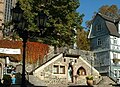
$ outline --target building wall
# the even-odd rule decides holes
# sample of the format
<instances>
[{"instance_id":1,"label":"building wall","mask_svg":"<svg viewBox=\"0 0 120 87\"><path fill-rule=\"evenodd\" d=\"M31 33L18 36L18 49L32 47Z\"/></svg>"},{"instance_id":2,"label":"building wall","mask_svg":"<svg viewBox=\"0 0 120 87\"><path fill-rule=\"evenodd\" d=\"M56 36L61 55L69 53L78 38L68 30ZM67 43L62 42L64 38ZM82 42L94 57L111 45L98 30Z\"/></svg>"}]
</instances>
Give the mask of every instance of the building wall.
<instances>
[{"instance_id":1,"label":"building wall","mask_svg":"<svg viewBox=\"0 0 120 87\"><path fill-rule=\"evenodd\" d=\"M102 73L104 72L104 73L109 71L110 61L110 51L109 53L110 49L110 37L108 31L108 30L105 24L105 20L98 15L97 15L93 22L92 27L91 40L90 38L91 42L91 50L94 51L95 55L96 55L95 59L94 63L95 61L95 68ZM99 26L100 28L100 29L98 28Z\"/></svg>"},{"instance_id":2,"label":"building wall","mask_svg":"<svg viewBox=\"0 0 120 87\"><path fill-rule=\"evenodd\" d=\"M120 49L120 38L115 36L110 36L110 46L111 44L110 49L114 51L118 51L119 53Z\"/></svg>"},{"instance_id":3,"label":"building wall","mask_svg":"<svg viewBox=\"0 0 120 87\"><path fill-rule=\"evenodd\" d=\"M46 82L46 84L50 85L51 84L60 84L67 85L69 83L75 83L85 85L86 83L86 76L91 75L91 73L94 77L94 81L95 80L99 78L99 73L95 68L91 67L91 65L85 61L85 60L80 57L67 57L59 56L59 58L54 61L53 60L49 61L52 63L47 62L50 64L46 65L46 64L42 66L36 70L34 71L33 75ZM63 66L65 67L65 73L63 74L60 73L60 67ZM72 77L70 77L70 73L68 72L70 72L69 67L71 63L72 65L72 69L73 67L72 72L73 72ZM59 67L58 71L59 72L55 74L54 72L55 66L58 66ZM83 72L81 71L82 73L80 74L79 75L81 69L85 71Z\"/></svg>"},{"instance_id":4,"label":"building wall","mask_svg":"<svg viewBox=\"0 0 120 87\"><path fill-rule=\"evenodd\" d=\"M12 6L15 6L16 0L0 0L0 39L3 39L3 33L8 33L9 32L9 28L5 28L4 27L4 25L2 24L9 22L11 19L11 10ZM3 27L4 29L4 30L3 32Z\"/></svg>"},{"instance_id":5,"label":"building wall","mask_svg":"<svg viewBox=\"0 0 120 87\"><path fill-rule=\"evenodd\" d=\"M91 41L90 40L91 46L91 50L98 51L102 50L103 49L109 49L109 34L107 28L105 24L105 21L99 16L97 16L94 20L92 25L92 29L90 37L92 38L90 39ZM102 29L97 28L99 27Z\"/></svg>"},{"instance_id":6,"label":"building wall","mask_svg":"<svg viewBox=\"0 0 120 87\"><path fill-rule=\"evenodd\" d=\"M5 7L4 8L4 21L5 23L11 20L11 9L15 6L16 0L5 0L4 3Z\"/></svg>"},{"instance_id":7,"label":"building wall","mask_svg":"<svg viewBox=\"0 0 120 87\"><path fill-rule=\"evenodd\" d=\"M120 57L119 59L120 53L120 38L114 36L110 36L110 57L111 61L109 62L111 62L111 66L110 71L111 69L110 74L110 76L115 80L117 80L120 76Z\"/></svg>"},{"instance_id":8,"label":"building wall","mask_svg":"<svg viewBox=\"0 0 120 87\"><path fill-rule=\"evenodd\" d=\"M66 69L67 71L67 67L66 63L63 62L62 55L59 55L56 60L52 60L50 61L46 64L42 66L34 72L34 75L40 79L44 81L45 81L46 84L61 84L61 83L65 85L66 83L67 75L66 71L67 73ZM53 71L54 65L61 66L59 65L65 66L65 74L58 74L60 73L56 74L53 74Z\"/></svg>"},{"instance_id":9,"label":"building wall","mask_svg":"<svg viewBox=\"0 0 120 87\"><path fill-rule=\"evenodd\" d=\"M12 15L11 17L11 9L15 6L16 0L4 0L4 23L8 23L11 19ZM4 36L4 38L8 37L10 35L11 29L10 27L5 28L4 26L4 32L3 30Z\"/></svg>"},{"instance_id":10,"label":"building wall","mask_svg":"<svg viewBox=\"0 0 120 87\"><path fill-rule=\"evenodd\" d=\"M116 77L120 76L120 71L119 73L120 67L119 69L120 63L120 57L119 59L120 53L120 38L115 36L112 36L110 35L107 27L105 21L108 21L106 20L100 16L98 14L94 19L92 26L90 35L89 35L91 42L91 50L94 51L95 55L96 53L95 63L95 67L100 73L104 73L105 75L105 73L110 76L114 79L116 79ZM97 29L98 27L96 29L96 25L101 25L99 24L103 25L101 27L101 29ZM118 30L119 33L119 22L117 26L116 26ZM116 74L119 75L115 77L114 75ZM112 60L117 60L117 64L115 61Z\"/></svg>"},{"instance_id":11,"label":"building wall","mask_svg":"<svg viewBox=\"0 0 120 87\"><path fill-rule=\"evenodd\" d=\"M100 52L96 53L96 57L95 61L94 66L99 72L103 73L107 73L109 71L110 61L110 57L109 59L110 55L109 57L109 51L102 51L104 52Z\"/></svg>"},{"instance_id":12,"label":"building wall","mask_svg":"<svg viewBox=\"0 0 120 87\"><path fill-rule=\"evenodd\" d=\"M0 0L0 39L4 38L3 37L2 28L3 26L2 25L4 22L4 0Z\"/></svg>"}]
</instances>

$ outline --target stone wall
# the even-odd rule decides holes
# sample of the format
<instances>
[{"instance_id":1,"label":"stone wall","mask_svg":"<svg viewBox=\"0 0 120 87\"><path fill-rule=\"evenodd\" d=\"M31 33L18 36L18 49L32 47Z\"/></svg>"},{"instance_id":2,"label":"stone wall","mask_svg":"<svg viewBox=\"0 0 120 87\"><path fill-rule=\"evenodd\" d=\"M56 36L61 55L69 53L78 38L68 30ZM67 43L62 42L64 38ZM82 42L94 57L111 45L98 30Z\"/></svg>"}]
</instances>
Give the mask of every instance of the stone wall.
<instances>
[{"instance_id":1,"label":"stone wall","mask_svg":"<svg viewBox=\"0 0 120 87\"><path fill-rule=\"evenodd\" d=\"M47 62L50 64L46 65L48 64L46 64L34 71L36 72L32 73L41 80L45 82L46 84L50 86L51 85L58 85L62 84L62 85L66 85L70 83L85 85L86 83L86 76L91 75L91 74L94 75L94 80L99 79L99 73L95 68L91 67L92 66L81 57L79 56L67 56L65 57L61 56L54 61L52 60ZM59 65L65 66L65 74L55 74L53 73L54 67L54 65L58 65L61 66ZM71 61L72 61L75 63L71 66L73 66L73 83L72 81L70 82L69 83L68 76L68 67ZM83 67L85 69L86 73L87 74L80 76L82 75L78 75L78 71L80 67ZM48 62L52 62L50 63ZM61 87L63 86L59 86Z\"/></svg>"},{"instance_id":2,"label":"stone wall","mask_svg":"<svg viewBox=\"0 0 120 87\"><path fill-rule=\"evenodd\" d=\"M67 73L63 74L53 74L53 66L56 65L61 65L65 66L65 70L68 70L67 69L67 64L65 63L64 62L62 57L60 58L54 62L50 64L46 67L40 70L39 73L36 73L35 71L34 75L42 80L48 85L54 85L58 84L61 85L59 84L66 85L67 81L66 83L67 79ZM68 71L64 71L66 72Z\"/></svg>"},{"instance_id":3,"label":"stone wall","mask_svg":"<svg viewBox=\"0 0 120 87\"><path fill-rule=\"evenodd\" d=\"M74 70L74 75L77 75L77 83L76 81L77 84L86 85L86 76L93 75L94 81L98 82L95 80L98 80L100 75L99 76L99 72L87 62L80 57L79 58L77 62L79 62L75 64L74 67L75 67ZM78 71L80 67L84 68L86 72L86 74L84 75L78 75L77 71Z\"/></svg>"},{"instance_id":4,"label":"stone wall","mask_svg":"<svg viewBox=\"0 0 120 87\"><path fill-rule=\"evenodd\" d=\"M0 0L0 39L4 38L3 37L2 29L2 25L4 22L4 0Z\"/></svg>"}]
</instances>

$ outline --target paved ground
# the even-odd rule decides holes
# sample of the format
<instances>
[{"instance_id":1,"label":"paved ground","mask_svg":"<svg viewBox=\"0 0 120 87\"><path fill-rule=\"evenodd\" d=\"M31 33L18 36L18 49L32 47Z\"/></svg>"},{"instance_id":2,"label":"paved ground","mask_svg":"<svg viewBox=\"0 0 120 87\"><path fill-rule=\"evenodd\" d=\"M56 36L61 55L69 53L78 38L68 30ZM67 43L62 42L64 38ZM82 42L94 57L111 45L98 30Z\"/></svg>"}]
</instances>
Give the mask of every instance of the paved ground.
<instances>
[{"instance_id":1,"label":"paved ground","mask_svg":"<svg viewBox=\"0 0 120 87\"><path fill-rule=\"evenodd\" d=\"M81 85L74 85L76 86L73 85L71 86L67 86L70 87L93 87L93 86Z\"/></svg>"}]
</instances>

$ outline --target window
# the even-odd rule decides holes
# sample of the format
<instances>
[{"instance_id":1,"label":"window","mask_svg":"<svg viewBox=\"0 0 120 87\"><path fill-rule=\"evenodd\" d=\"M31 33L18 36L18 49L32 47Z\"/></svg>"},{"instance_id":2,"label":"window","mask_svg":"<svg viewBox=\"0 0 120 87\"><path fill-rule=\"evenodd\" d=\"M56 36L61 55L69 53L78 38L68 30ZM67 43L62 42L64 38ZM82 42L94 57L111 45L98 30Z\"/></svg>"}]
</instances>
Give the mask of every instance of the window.
<instances>
[{"instance_id":1,"label":"window","mask_svg":"<svg viewBox=\"0 0 120 87\"><path fill-rule=\"evenodd\" d=\"M64 57L64 62L66 62L66 59Z\"/></svg>"},{"instance_id":2,"label":"window","mask_svg":"<svg viewBox=\"0 0 120 87\"><path fill-rule=\"evenodd\" d=\"M75 58L75 63L77 63L77 60Z\"/></svg>"},{"instance_id":3,"label":"window","mask_svg":"<svg viewBox=\"0 0 120 87\"><path fill-rule=\"evenodd\" d=\"M100 23L99 25L95 25L95 30L97 31L101 31L102 29L102 25Z\"/></svg>"},{"instance_id":4,"label":"window","mask_svg":"<svg viewBox=\"0 0 120 87\"><path fill-rule=\"evenodd\" d=\"M60 73L59 72L59 66L58 65L54 65L53 73L56 74Z\"/></svg>"},{"instance_id":5,"label":"window","mask_svg":"<svg viewBox=\"0 0 120 87\"><path fill-rule=\"evenodd\" d=\"M102 25L100 23L98 26L98 29L96 30L101 31L102 29Z\"/></svg>"},{"instance_id":6,"label":"window","mask_svg":"<svg viewBox=\"0 0 120 87\"><path fill-rule=\"evenodd\" d=\"M54 65L53 72L55 74L65 74L65 66L58 65Z\"/></svg>"},{"instance_id":7,"label":"window","mask_svg":"<svg viewBox=\"0 0 120 87\"><path fill-rule=\"evenodd\" d=\"M117 39L115 37L113 40L113 44L117 45L115 44L117 44Z\"/></svg>"},{"instance_id":8,"label":"window","mask_svg":"<svg viewBox=\"0 0 120 87\"><path fill-rule=\"evenodd\" d=\"M65 66L60 66L60 74L65 74Z\"/></svg>"},{"instance_id":9,"label":"window","mask_svg":"<svg viewBox=\"0 0 120 87\"><path fill-rule=\"evenodd\" d=\"M114 77L117 77L117 70L114 70Z\"/></svg>"},{"instance_id":10,"label":"window","mask_svg":"<svg viewBox=\"0 0 120 87\"><path fill-rule=\"evenodd\" d=\"M117 58L117 54L115 53L113 53L113 58Z\"/></svg>"},{"instance_id":11,"label":"window","mask_svg":"<svg viewBox=\"0 0 120 87\"><path fill-rule=\"evenodd\" d=\"M98 38L97 41L97 45L99 45L97 46L102 45L102 43L101 38Z\"/></svg>"}]
</instances>

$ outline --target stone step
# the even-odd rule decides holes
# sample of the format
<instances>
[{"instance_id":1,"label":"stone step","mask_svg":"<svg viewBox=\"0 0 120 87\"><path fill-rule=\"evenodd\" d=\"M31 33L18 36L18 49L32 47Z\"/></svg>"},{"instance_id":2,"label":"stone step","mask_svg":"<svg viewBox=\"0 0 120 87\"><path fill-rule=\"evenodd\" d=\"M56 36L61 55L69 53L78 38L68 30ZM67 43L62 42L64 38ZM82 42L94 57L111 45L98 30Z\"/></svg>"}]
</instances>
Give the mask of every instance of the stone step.
<instances>
[{"instance_id":1,"label":"stone step","mask_svg":"<svg viewBox=\"0 0 120 87\"><path fill-rule=\"evenodd\" d=\"M94 85L94 87L114 87L111 85L116 83L115 82L107 76L102 76L102 79L98 85Z\"/></svg>"},{"instance_id":2,"label":"stone step","mask_svg":"<svg viewBox=\"0 0 120 87\"><path fill-rule=\"evenodd\" d=\"M115 87L111 85L100 84L102 85L95 85L92 87Z\"/></svg>"},{"instance_id":3,"label":"stone step","mask_svg":"<svg viewBox=\"0 0 120 87\"><path fill-rule=\"evenodd\" d=\"M38 78L32 75L29 75L29 81L30 83L35 85L36 86L46 86L46 83Z\"/></svg>"}]
</instances>

